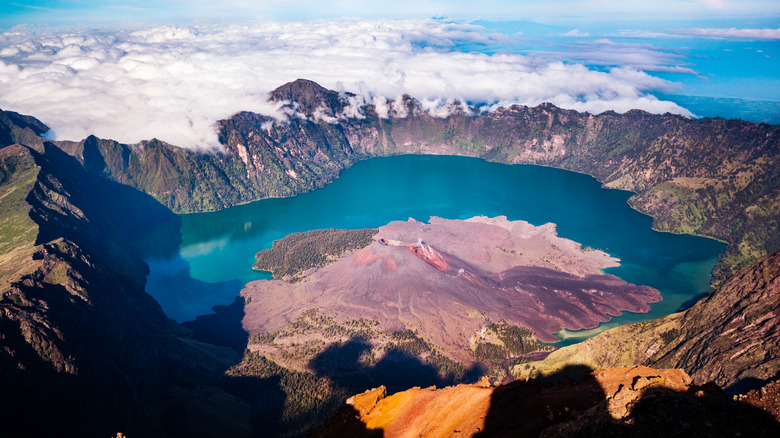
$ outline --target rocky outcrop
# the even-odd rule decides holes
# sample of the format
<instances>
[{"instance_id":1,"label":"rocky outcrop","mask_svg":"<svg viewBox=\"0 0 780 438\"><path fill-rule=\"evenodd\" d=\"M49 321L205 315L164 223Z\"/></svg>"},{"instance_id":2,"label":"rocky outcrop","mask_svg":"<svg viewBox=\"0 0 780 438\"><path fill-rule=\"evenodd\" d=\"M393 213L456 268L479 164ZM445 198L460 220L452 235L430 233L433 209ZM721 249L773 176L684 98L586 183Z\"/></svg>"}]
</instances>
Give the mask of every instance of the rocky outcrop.
<instances>
[{"instance_id":1,"label":"rocky outcrop","mask_svg":"<svg viewBox=\"0 0 780 438\"><path fill-rule=\"evenodd\" d=\"M684 371L677 369L654 369L646 367L597 369L569 382L539 381L521 381L495 387L486 382L442 388L414 388L388 396L383 386L352 397L347 402L347 406L336 413L321 427L309 433L313 437L360 436L408 437L413 436L438 437L461 436L475 437L516 436L530 437L611 436L682 436L690 433L699 436L773 436L780 428L770 414L745 403L732 404L716 386L696 386Z\"/></svg>"},{"instance_id":2,"label":"rocky outcrop","mask_svg":"<svg viewBox=\"0 0 780 438\"><path fill-rule=\"evenodd\" d=\"M621 366L638 364L683 368L700 384L712 381L732 392L740 392L777 378L780 367L780 268L780 252L761 259L752 266L742 270L709 296L683 312L644 323L617 327L579 344L563 348L549 355L544 361L518 365L514 370L524 376L552 372L556 369L571 364L580 364L595 367Z\"/></svg>"},{"instance_id":3,"label":"rocky outcrop","mask_svg":"<svg viewBox=\"0 0 780 438\"><path fill-rule=\"evenodd\" d=\"M46 125L31 116L23 115L10 111L4 111L0 110L0 148L10 145L17 144L41 144L43 138L39 137L50 129Z\"/></svg>"},{"instance_id":4,"label":"rocky outcrop","mask_svg":"<svg viewBox=\"0 0 780 438\"><path fill-rule=\"evenodd\" d=\"M714 381L723 387L733 387L737 390L766 380L780 377L780 252L760 259L752 266L741 271L729 280L717 291L687 310L679 321L679 328L675 337L667 335L668 342L664 350L654 354L648 361L656 366L673 366L685 369L700 382Z\"/></svg>"}]
</instances>

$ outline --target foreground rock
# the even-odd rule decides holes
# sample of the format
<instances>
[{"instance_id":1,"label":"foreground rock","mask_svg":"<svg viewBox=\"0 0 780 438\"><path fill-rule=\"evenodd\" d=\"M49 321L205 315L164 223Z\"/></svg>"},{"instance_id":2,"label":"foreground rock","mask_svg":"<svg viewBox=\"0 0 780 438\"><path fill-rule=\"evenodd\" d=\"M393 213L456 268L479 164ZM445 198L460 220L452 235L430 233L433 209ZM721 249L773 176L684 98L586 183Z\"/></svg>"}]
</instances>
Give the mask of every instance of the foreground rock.
<instances>
[{"instance_id":1,"label":"foreground rock","mask_svg":"<svg viewBox=\"0 0 780 438\"><path fill-rule=\"evenodd\" d=\"M576 242L558 237L553 224L536 227L524 221L509 221L504 217L492 218L479 217L463 221L434 218L427 224L415 221L393 222L379 229L371 244L311 273L306 279L295 283L277 280L251 282L241 293L247 300L243 325L249 333L273 332L313 308L340 321L362 318L378 322L380 329L386 332L413 329L457 360L470 362L472 345L484 330L485 320L504 321L532 329L538 339L545 341L558 341L553 334L563 327L569 329L592 328L625 310L644 313L650 309L647 303L660 301L660 293L653 288L629 284L614 276L601 273L600 269L617 265L617 260L600 251L583 249Z\"/></svg>"},{"instance_id":2,"label":"foreground rock","mask_svg":"<svg viewBox=\"0 0 780 438\"><path fill-rule=\"evenodd\" d=\"M556 383L554 378L543 381L521 382L495 387L485 383L442 388L414 388L387 397L383 386L349 398L347 406L336 413L321 427L309 433L313 437L360 436L407 437L492 436L555 437L590 436L774 436L780 429L776 421L766 412L743 403L731 403L716 386L696 386L684 371L677 369L655 369L644 367L597 369L574 382ZM569 369L566 375L553 376L559 380L576 375L576 369Z\"/></svg>"}]
</instances>

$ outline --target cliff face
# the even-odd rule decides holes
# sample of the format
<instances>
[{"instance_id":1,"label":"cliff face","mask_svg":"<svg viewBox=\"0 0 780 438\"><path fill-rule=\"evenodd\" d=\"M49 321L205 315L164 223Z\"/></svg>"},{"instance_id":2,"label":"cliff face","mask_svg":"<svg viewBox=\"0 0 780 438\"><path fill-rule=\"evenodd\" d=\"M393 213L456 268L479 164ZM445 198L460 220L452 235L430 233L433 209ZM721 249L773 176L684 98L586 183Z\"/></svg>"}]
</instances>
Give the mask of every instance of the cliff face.
<instances>
[{"instance_id":1,"label":"cliff face","mask_svg":"<svg viewBox=\"0 0 780 438\"><path fill-rule=\"evenodd\" d=\"M700 382L714 381L720 385L738 390L766 380L780 377L780 252L761 259L751 267L742 270L724 284L719 290L695 305L681 317L676 338L669 336L668 351L655 353L650 360L654 366L673 366L685 369Z\"/></svg>"},{"instance_id":2,"label":"cliff face","mask_svg":"<svg viewBox=\"0 0 780 438\"><path fill-rule=\"evenodd\" d=\"M515 371L524 376L548 373L568 364L576 363L594 367L605 367L641 364L685 369L698 383L714 382L732 392L740 392L778 377L780 367L780 252L759 259L756 264L740 271L716 291L686 311L644 323L622 326L605 332L582 343L560 349L543 361L515 366Z\"/></svg>"},{"instance_id":3,"label":"cliff face","mask_svg":"<svg viewBox=\"0 0 780 438\"><path fill-rule=\"evenodd\" d=\"M710 236L730 243L715 271L714 284L719 284L732 273L764 255L779 249L780 183L776 173L780 151L780 127L737 120L708 119L694 120L672 115L654 115L634 110L622 115L611 112L595 115L566 110L545 103L535 108L515 106L481 114L450 107L448 117L436 117L423 110L419 102L406 95L397 102L389 102L381 117L374 106L352 107L349 95L341 95L309 81L299 80L280 87L270 95L290 118L282 123L268 117L243 111L217 124L223 151L206 153L188 151L154 140L130 146L91 137L79 143L59 143L60 147L77 157L90 170L148 193L176 212L210 211L270 196L291 196L323 186L356 161L370 157L410 153L467 155L504 163L531 163L588 173L610 187L634 191L630 204L655 218L654 227L659 230Z\"/></svg>"},{"instance_id":4,"label":"cliff face","mask_svg":"<svg viewBox=\"0 0 780 438\"><path fill-rule=\"evenodd\" d=\"M194 342L186 330L167 318L154 300L143 290L148 269L137 254L146 230L153 223L167 223L171 246L178 246L178 219L152 198L129 187L103 179L84 170L79 162L50 143L32 147L13 145L0 149L0 246L0 344L0 419L6 436L41 436L65 431L68 436L107 436L118 431L139 436L170 436L166 428L178 429L186 416L177 405L189 400L196 410L202 408L205 401L194 402L197 384L209 384L238 357L233 351ZM231 409L222 425L242 434L241 402L226 397L226 402L209 407L215 411Z\"/></svg>"}]
</instances>

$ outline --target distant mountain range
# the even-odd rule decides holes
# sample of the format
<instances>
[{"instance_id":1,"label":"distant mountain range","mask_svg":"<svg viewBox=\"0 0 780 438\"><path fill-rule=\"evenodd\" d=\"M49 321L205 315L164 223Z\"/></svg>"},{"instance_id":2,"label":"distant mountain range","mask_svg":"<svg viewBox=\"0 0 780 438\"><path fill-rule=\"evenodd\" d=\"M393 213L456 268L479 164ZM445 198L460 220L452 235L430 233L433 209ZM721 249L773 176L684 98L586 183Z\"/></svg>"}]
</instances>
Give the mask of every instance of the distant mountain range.
<instances>
[{"instance_id":1,"label":"distant mountain range","mask_svg":"<svg viewBox=\"0 0 780 438\"><path fill-rule=\"evenodd\" d=\"M290 196L324 186L359 159L405 153L467 155L504 163L532 163L590 174L609 187L634 191L631 206L654 217L654 229L709 236L729 243L712 276L720 292L690 310L637 328L621 328L571 348L589 348L602 341L614 351L627 351L620 361L608 356L587 359L600 366L614 366L629 361L685 368L694 378L713 379L730 388L747 378L771 380L777 353L743 331L771 340L777 334L777 292L777 256L759 259L780 249L780 127L737 120L695 119L635 111L590 115L543 104L535 108L516 106L482 114L465 106L453 106L446 117L433 116L409 95L381 109L368 105L355 114L346 97L307 80L297 80L272 91L271 98L293 115L286 123L245 111L217 124L223 151L196 152L154 140L128 145L92 136L80 142L51 141L41 136L48 128L33 117L0 111L0 363L0 417L9 436L69 435L100 436L122 432L130 436L249 436L259 429L273 434L298 430L291 413L309 411L303 424L316 425L353 387L339 379L355 370L335 376L281 368L259 354L210 344L195 339L200 326L183 327L169 320L144 289L148 269L139 255L145 239L162 240L175 250L180 242L179 219L172 213L211 211L271 196ZM395 341L409 352L427 348L416 335L400 333ZM297 398L294 388L318 388L336 398ZM160 235L147 236L150 223L167 224ZM469 373L442 359L441 363L464 378ZM370 367L359 369L359 375L384 376ZM338 368L338 364L324 357L320 369ZM359 344L342 345L348 353L362 351ZM631 330L631 342L621 334ZM432 377L433 384L449 383ZM717 309L738 309L720 314Z\"/></svg>"}]
</instances>

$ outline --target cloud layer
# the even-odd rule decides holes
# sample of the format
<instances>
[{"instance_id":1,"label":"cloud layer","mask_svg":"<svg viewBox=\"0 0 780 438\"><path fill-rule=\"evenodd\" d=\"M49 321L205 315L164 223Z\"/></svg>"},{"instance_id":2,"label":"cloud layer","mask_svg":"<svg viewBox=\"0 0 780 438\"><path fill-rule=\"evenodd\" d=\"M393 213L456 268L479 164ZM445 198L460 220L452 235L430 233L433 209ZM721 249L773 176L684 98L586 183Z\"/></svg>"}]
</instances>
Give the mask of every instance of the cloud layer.
<instances>
[{"instance_id":1,"label":"cloud layer","mask_svg":"<svg viewBox=\"0 0 780 438\"><path fill-rule=\"evenodd\" d=\"M685 35L706 37L715 38L748 40L780 40L780 28L772 29L773 28L755 29L719 28L693 28L691 29L681 29L670 31L670 33L678 35Z\"/></svg>"},{"instance_id":2,"label":"cloud layer","mask_svg":"<svg viewBox=\"0 0 780 438\"><path fill-rule=\"evenodd\" d=\"M625 64L599 72L579 64L520 54L492 54L458 51L460 45L491 47L506 42L506 36L488 34L481 27L430 20L330 20L310 22L263 22L255 25L159 27L132 30L48 32L17 30L0 35L0 108L31 114L51 126L57 139L79 140L90 134L130 143L154 137L185 147L205 147L217 145L213 122L242 110L272 114L274 109L266 100L267 92L286 82L305 77L329 88L357 93L369 103L410 93L435 111L452 98L494 106L516 104L535 105L547 101L566 108L597 113L608 110L623 112L635 107L657 113L670 112L691 115L684 108L652 97L650 91L669 91L673 84L644 73L653 66ZM646 60L647 47L637 54Z\"/></svg>"}]
</instances>

